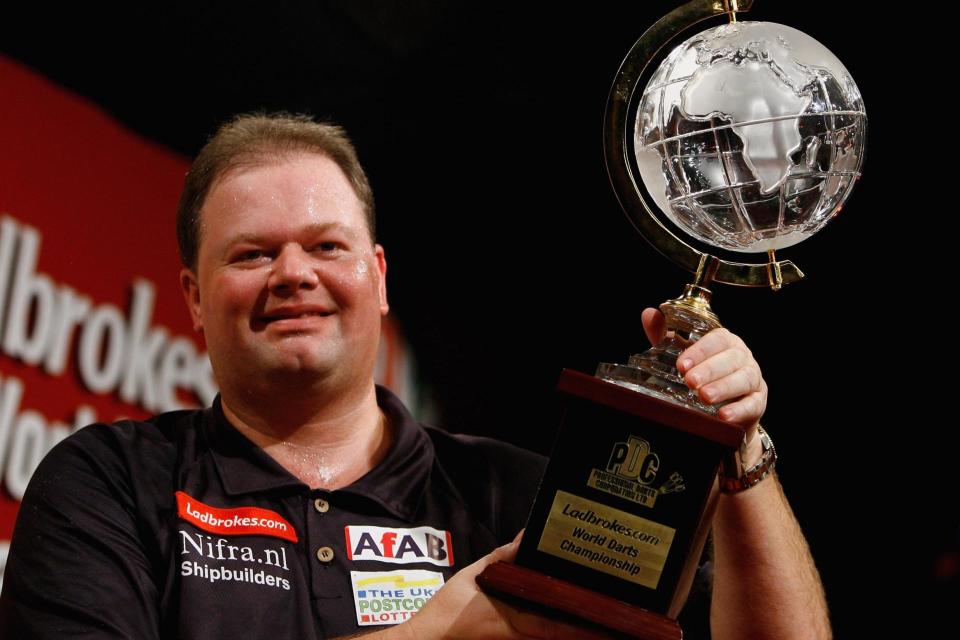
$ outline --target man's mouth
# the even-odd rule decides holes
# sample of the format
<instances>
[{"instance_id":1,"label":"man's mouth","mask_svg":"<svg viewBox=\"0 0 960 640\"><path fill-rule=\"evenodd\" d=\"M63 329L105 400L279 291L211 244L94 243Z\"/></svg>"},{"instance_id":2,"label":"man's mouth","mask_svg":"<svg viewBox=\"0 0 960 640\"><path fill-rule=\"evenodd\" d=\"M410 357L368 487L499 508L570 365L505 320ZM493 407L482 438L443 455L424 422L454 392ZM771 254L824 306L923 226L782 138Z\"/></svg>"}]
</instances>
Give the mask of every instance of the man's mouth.
<instances>
[{"instance_id":1,"label":"man's mouth","mask_svg":"<svg viewBox=\"0 0 960 640\"><path fill-rule=\"evenodd\" d=\"M277 312L270 314L265 314L258 319L264 323L268 323L285 320L294 320L315 317L326 317L334 314L332 311L320 310L306 310L302 311L287 311Z\"/></svg>"}]
</instances>

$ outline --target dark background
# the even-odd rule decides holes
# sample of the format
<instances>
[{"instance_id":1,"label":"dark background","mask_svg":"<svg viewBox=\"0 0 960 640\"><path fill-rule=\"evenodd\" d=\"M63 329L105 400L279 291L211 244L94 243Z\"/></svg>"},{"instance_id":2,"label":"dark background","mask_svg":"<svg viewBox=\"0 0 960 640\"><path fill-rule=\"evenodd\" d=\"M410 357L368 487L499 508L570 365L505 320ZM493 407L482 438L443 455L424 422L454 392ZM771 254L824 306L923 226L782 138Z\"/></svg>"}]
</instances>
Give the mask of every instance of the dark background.
<instances>
[{"instance_id":1,"label":"dark background","mask_svg":"<svg viewBox=\"0 0 960 640\"><path fill-rule=\"evenodd\" d=\"M626 220L609 184L602 155L601 124L609 86L622 58L646 27L678 3L597 1L580 5L302 0L284 3L131 3L122 7L5 7L0 22L0 51L95 102L133 130L187 156L193 155L220 122L235 113L257 109L303 111L343 123L355 139L377 195L380 241L387 247L391 307L415 353L418 370L446 428L492 435L547 452L555 426L553 386L562 367L591 372L598 361L620 361L645 347L640 311L678 294L689 277L649 248ZM916 147L926 136L904 118L908 100L925 100L920 77L893 73L891 63L913 49L910 40L896 41L865 28L859 3L796 5L760 0L750 18L790 24L820 40L844 62L862 91L870 120L864 174L842 214L816 238L781 253L808 274L806 280L777 293L716 287L713 309L754 351L771 389L766 424L782 456L777 470L819 564L840 638L908 621L931 627L957 626L947 607L957 603L958 523L950 426L938 409L953 377L941 373L950 364L940 337L950 304L948 289L938 293L927 257L939 228L924 225L926 185L906 177L927 152Z\"/></svg>"}]
</instances>

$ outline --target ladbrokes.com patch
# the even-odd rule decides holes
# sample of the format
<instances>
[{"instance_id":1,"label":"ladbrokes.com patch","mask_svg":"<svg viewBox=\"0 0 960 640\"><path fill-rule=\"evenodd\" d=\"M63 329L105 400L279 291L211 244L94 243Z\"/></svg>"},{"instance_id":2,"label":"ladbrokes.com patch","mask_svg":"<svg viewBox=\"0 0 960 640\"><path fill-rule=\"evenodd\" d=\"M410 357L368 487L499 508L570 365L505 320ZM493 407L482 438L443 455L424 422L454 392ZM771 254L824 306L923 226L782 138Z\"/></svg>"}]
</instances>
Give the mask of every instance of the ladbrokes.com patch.
<instances>
[{"instance_id":1,"label":"ladbrokes.com patch","mask_svg":"<svg viewBox=\"0 0 960 640\"><path fill-rule=\"evenodd\" d=\"M276 537L293 542L299 541L297 535L291 524L276 512L258 507L245 507L223 508L214 507L201 502L182 491L177 491L175 495L178 509L178 516L183 520L207 532L225 535L256 535Z\"/></svg>"},{"instance_id":2,"label":"ladbrokes.com patch","mask_svg":"<svg viewBox=\"0 0 960 640\"><path fill-rule=\"evenodd\" d=\"M419 611L444 583L443 575L438 572L423 570L399 570L386 572L373 572L351 571L351 577L358 625L363 626L400 624Z\"/></svg>"}]
</instances>

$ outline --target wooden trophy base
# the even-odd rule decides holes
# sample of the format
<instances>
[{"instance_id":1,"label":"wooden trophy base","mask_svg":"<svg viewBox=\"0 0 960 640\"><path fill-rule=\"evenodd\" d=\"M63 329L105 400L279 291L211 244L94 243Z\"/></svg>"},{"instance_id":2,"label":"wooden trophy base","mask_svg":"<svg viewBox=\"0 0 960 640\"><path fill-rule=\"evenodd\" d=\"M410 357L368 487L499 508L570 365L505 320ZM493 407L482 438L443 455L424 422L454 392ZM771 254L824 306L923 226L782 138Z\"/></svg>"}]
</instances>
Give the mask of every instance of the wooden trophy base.
<instances>
[{"instance_id":1,"label":"wooden trophy base","mask_svg":"<svg viewBox=\"0 0 960 640\"><path fill-rule=\"evenodd\" d=\"M487 567L475 580L487 592L518 598L525 602L532 602L614 631L644 640L681 640L683 635L679 624L674 620L556 578L511 563L497 562Z\"/></svg>"}]
</instances>

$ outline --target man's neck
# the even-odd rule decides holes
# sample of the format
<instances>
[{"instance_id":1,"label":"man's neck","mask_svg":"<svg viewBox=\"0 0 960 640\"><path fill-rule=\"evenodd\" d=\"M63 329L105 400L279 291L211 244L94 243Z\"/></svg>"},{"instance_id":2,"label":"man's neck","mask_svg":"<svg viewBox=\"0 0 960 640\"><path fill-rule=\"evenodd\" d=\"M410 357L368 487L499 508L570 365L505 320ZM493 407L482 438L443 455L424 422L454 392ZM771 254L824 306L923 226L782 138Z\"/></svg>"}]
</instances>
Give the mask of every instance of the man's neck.
<instances>
[{"instance_id":1,"label":"man's neck","mask_svg":"<svg viewBox=\"0 0 960 640\"><path fill-rule=\"evenodd\" d=\"M375 467L385 456L393 441L391 428L376 401L375 389L372 383L361 393L342 395L300 406L287 402L249 403L243 398L221 395L221 405L228 420L245 436L263 449L293 475L312 488L334 490L351 484ZM312 396L315 400L322 398L321 394Z\"/></svg>"}]
</instances>

